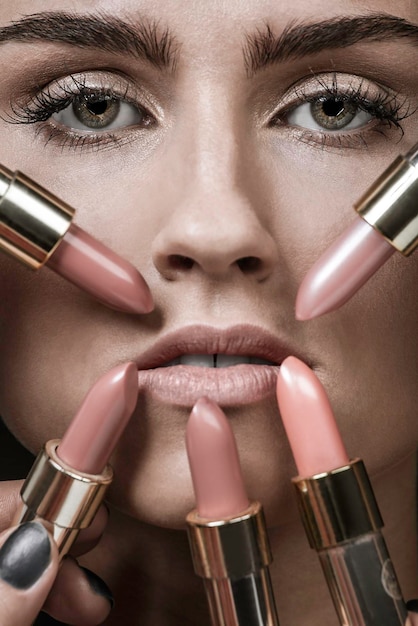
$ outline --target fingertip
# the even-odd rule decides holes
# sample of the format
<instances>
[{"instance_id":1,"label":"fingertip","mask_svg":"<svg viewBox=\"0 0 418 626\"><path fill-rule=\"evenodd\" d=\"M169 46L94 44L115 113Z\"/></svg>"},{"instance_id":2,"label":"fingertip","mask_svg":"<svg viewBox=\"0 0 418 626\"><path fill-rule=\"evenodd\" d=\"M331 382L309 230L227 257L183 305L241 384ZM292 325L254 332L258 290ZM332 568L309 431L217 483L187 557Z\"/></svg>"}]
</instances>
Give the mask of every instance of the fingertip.
<instances>
[{"instance_id":1,"label":"fingertip","mask_svg":"<svg viewBox=\"0 0 418 626\"><path fill-rule=\"evenodd\" d=\"M105 621L113 606L113 597L105 582L94 573L80 566L74 557L68 556L63 559L61 567L54 586L44 605L44 611L56 619L65 623L83 623L100 624Z\"/></svg>"},{"instance_id":2,"label":"fingertip","mask_svg":"<svg viewBox=\"0 0 418 626\"><path fill-rule=\"evenodd\" d=\"M113 595L110 590L105 581L92 571L87 568L80 566L80 567L83 572L92 591L106 600L109 604L112 610L114 606L114 600Z\"/></svg>"},{"instance_id":3,"label":"fingertip","mask_svg":"<svg viewBox=\"0 0 418 626\"><path fill-rule=\"evenodd\" d=\"M53 573L58 569L58 555L55 543L46 529L42 524L36 521L30 521L13 528L2 537L0 552L0 579L16 589L26 590L33 586L43 575L47 569L52 564Z\"/></svg>"},{"instance_id":4,"label":"fingertip","mask_svg":"<svg viewBox=\"0 0 418 626\"><path fill-rule=\"evenodd\" d=\"M105 530L109 516L109 511L106 505L104 504L100 506L100 507L94 518L89 526L81 531L78 536L76 541L71 550L71 554L74 556L79 556L93 549L99 542Z\"/></svg>"},{"instance_id":5,"label":"fingertip","mask_svg":"<svg viewBox=\"0 0 418 626\"><path fill-rule=\"evenodd\" d=\"M10 529L2 534L0 538L0 624L31 624L40 611L53 584L58 571L58 553L55 543L45 527L37 521L31 521Z\"/></svg>"}]
</instances>

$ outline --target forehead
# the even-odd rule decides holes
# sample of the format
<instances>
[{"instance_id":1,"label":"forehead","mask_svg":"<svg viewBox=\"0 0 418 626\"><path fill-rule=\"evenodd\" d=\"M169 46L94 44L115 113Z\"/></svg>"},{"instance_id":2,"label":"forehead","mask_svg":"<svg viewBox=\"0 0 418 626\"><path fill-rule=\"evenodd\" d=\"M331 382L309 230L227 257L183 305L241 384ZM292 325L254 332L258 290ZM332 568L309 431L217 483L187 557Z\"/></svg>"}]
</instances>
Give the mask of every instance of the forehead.
<instances>
[{"instance_id":1,"label":"forehead","mask_svg":"<svg viewBox=\"0 0 418 626\"><path fill-rule=\"evenodd\" d=\"M45 11L96 12L104 12L123 17L150 17L163 21L168 21L181 31L190 33L200 28L206 31L215 29L221 31L234 25L249 27L267 19L281 23L286 20L318 18L325 19L344 14L376 12L386 12L398 15L411 20L418 17L418 3L414 0L399 0L395 3L391 0L306 0L293 0L289 2L281 0L189 0L139 0L1 0L0 15L2 23L19 18L23 15Z\"/></svg>"}]
</instances>

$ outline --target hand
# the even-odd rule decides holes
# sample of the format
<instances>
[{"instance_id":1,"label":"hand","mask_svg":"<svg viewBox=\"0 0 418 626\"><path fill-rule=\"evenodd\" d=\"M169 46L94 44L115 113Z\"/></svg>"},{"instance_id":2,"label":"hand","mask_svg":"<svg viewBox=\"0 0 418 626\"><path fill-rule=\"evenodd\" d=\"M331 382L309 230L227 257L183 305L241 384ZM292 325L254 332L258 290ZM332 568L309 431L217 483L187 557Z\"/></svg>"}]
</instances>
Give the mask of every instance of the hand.
<instances>
[{"instance_id":1,"label":"hand","mask_svg":"<svg viewBox=\"0 0 418 626\"><path fill-rule=\"evenodd\" d=\"M103 623L111 609L112 601L110 592L103 581L91 572L80 567L74 557L66 557L60 567L56 545L44 527L38 522L29 522L13 528L8 528L18 504L21 481L5 481L0 484L0 528L1 532L0 537L0 624L13 624L13 626L30 626L33 622L41 609L59 621L94 625ZM80 555L92 549L100 539L107 521L107 510L102 506L90 527L80 533L72 551L73 555Z\"/></svg>"},{"instance_id":2,"label":"hand","mask_svg":"<svg viewBox=\"0 0 418 626\"><path fill-rule=\"evenodd\" d=\"M412 600L407 603L407 607L409 611L409 622L406 626L418 626L418 600Z\"/></svg>"}]
</instances>

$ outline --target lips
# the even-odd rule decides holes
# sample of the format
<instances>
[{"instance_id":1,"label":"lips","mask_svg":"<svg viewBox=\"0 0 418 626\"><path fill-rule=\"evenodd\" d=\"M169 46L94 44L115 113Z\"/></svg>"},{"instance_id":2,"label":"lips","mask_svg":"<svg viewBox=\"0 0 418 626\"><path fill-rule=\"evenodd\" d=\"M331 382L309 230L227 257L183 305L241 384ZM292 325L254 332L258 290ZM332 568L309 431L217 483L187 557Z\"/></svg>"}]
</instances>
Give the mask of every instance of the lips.
<instances>
[{"instance_id":1,"label":"lips","mask_svg":"<svg viewBox=\"0 0 418 626\"><path fill-rule=\"evenodd\" d=\"M256 402L274 393L280 364L288 355L295 354L295 350L270 332L252 325L239 325L225 329L221 329L208 326L188 326L164 336L148 351L137 360L139 385L141 390L162 401L173 405L191 407L201 396L207 396L222 406L235 406Z\"/></svg>"},{"instance_id":2,"label":"lips","mask_svg":"<svg viewBox=\"0 0 418 626\"><path fill-rule=\"evenodd\" d=\"M267 365L274 365L274 363L258 357L240 355L218 354L183 354L165 365L164 367L178 365L186 365L200 367L209 367L220 368L229 367L246 363L250 364Z\"/></svg>"}]
</instances>

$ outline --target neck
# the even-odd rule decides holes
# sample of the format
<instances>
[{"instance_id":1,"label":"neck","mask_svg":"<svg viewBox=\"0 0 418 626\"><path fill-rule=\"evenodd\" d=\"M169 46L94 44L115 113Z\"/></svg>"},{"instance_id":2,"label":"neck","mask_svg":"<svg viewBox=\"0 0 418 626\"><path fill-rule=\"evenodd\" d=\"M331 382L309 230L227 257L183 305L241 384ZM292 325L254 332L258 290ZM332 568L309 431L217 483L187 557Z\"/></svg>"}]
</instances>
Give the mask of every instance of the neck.
<instances>
[{"instance_id":1,"label":"neck","mask_svg":"<svg viewBox=\"0 0 418 626\"><path fill-rule=\"evenodd\" d=\"M112 626L128 621L133 626L182 626L199 624L209 626L210 622L202 581L194 575L186 533L148 526L112 510L107 532L97 548L84 558L83 563L104 578L116 597L116 606L106 624ZM310 549L295 507L293 522L268 531L274 557L271 573L281 626L302 626L308 621L313 626L335 626L336 616L316 553ZM415 508L416 504L415 485L415 455L375 478L372 482L385 524L384 535L406 600L418 596L417 575Z\"/></svg>"}]
</instances>

